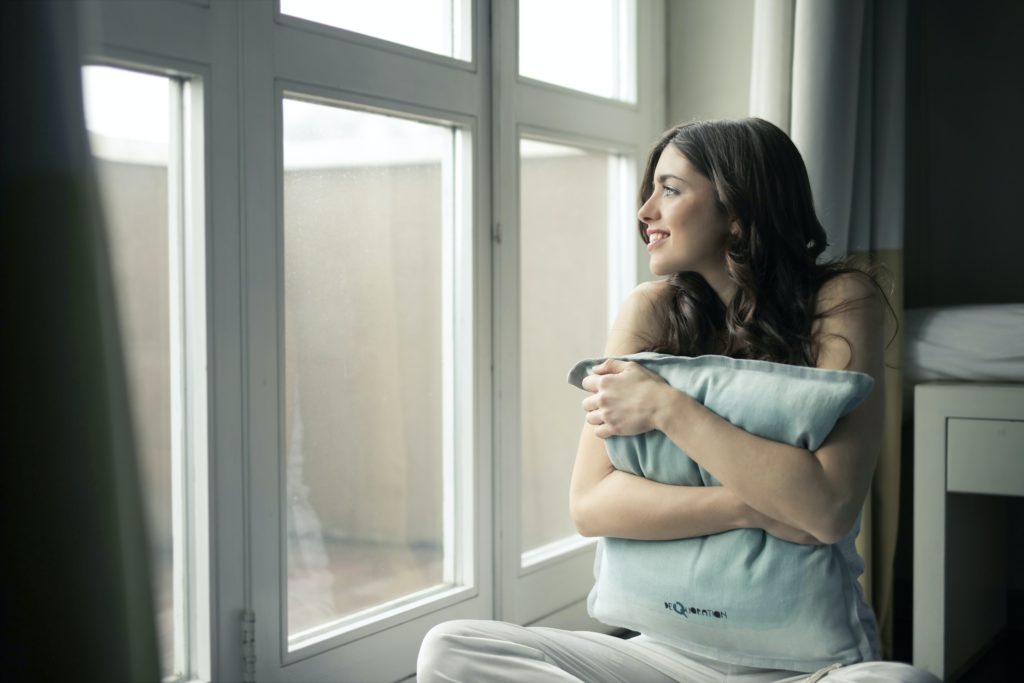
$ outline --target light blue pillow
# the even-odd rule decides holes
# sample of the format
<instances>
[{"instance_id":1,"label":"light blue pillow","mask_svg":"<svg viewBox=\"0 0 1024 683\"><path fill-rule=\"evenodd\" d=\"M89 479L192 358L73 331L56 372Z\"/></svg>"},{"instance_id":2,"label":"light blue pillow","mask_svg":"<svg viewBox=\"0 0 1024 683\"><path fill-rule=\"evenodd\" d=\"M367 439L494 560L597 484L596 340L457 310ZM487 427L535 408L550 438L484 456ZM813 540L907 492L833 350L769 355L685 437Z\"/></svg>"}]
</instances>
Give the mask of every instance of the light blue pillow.
<instances>
[{"instance_id":1,"label":"light blue pillow","mask_svg":"<svg viewBox=\"0 0 1024 683\"><path fill-rule=\"evenodd\" d=\"M629 628L674 645L685 651L740 665L811 672L834 662L847 664L876 658L858 613L858 585L840 545L804 545L787 542L758 529L739 529L706 536L667 541L646 541L612 538L600 538L594 567L596 582L587 601L591 616L607 624ZM875 380L866 373L822 369L712 355L693 357L642 353L615 357L638 362L731 423L755 435L816 451L840 418L858 406L871 391ZM688 457L659 430L638 435L609 437L605 442L611 462L618 469L664 483L694 486L722 485L711 474ZM569 382L578 387L591 369L605 358L581 360L569 372Z\"/></svg>"}]
</instances>

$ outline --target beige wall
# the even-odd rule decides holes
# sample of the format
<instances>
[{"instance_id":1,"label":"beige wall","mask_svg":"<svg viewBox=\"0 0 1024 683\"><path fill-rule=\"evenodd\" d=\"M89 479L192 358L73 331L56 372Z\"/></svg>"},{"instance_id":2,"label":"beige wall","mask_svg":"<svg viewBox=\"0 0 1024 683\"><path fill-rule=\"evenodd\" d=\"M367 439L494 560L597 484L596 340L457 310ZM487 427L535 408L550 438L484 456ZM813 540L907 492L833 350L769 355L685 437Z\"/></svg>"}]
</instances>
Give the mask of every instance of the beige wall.
<instances>
[{"instance_id":1,"label":"beige wall","mask_svg":"<svg viewBox=\"0 0 1024 683\"><path fill-rule=\"evenodd\" d=\"M667 4L666 41L668 63L666 70L666 129L680 123L702 119L741 118L748 115L751 71L754 0L669 0ZM642 248L638 251L637 272L640 282L657 279L649 272L649 259ZM646 161L645 157L640 159L641 168Z\"/></svg>"},{"instance_id":2,"label":"beige wall","mask_svg":"<svg viewBox=\"0 0 1024 683\"><path fill-rule=\"evenodd\" d=\"M668 59L667 71L668 105L667 119L670 125L695 119L736 118L748 116L752 47L754 0L669 0L668 5L667 39Z\"/></svg>"},{"instance_id":3,"label":"beige wall","mask_svg":"<svg viewBox=\"0 0 1024 683\"><path fill-rule=\"evenodd\" d=\"M312 511L327 538L394 544L435 544L441 539L441 229L440 168L436 165L291 172L285 173L285 198L286 424L285 454L290 512L297 521Z\"/></svg>"}]
</instances>

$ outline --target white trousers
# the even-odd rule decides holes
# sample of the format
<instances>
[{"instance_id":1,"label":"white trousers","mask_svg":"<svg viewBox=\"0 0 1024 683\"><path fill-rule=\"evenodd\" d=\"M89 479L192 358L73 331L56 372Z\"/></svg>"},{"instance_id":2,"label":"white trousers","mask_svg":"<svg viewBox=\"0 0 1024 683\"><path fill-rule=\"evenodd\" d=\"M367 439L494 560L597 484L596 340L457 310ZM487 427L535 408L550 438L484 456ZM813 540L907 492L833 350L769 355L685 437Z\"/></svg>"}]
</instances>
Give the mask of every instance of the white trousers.
<instances>
[{"instance_id":1,"label":"white trousers","mask_svg":"<svg viewBox=\"0 0 1024 683\"><path fill-rule=\"evenodd\" d=\"M519 683L574 682L595 683L653 683L741 681L745 683L811 683L823 679L828 683L850 682L941 683L934 675L905 663L878 661L839 666L835 664L813 674L783 670L756 668L724 663L682 652L672 646L641 635L627 640L596 632L572 631L543 627L525 627L503 622L484 620L456 620L439 624L429 631L422 643L417 664L417 683L453 682L484 683L505 681Z\"/></svg>"}]
</instances>

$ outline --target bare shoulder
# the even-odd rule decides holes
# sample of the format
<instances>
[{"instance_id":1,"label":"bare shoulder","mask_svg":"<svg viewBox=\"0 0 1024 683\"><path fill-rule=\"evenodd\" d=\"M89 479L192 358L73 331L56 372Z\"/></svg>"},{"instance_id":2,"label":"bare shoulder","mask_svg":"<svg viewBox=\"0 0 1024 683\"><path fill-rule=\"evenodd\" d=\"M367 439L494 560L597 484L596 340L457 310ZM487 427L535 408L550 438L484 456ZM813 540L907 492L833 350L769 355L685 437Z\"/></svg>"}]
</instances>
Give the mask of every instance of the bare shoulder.
<instances>
[{"instance_id":1,"label":"bare shoulder","mask_svg":"<svg viewBox=\"0 0 1024 683\"><path fill-rule=\"evenodd\" d=\"M859 272L847 272L832 277L820 287L817 296L817 308L819 313L826 312L835 307L849 307L860 306L868 308L873 308L882 306L881 296L877 287L867 274Z\"/></svg>"},{"instance_id":2,"label":"bare shoulder","mask_svg":"<svg viewBox=\"0 0 1024 683\"><path fill-rule=\"evenodd\" d=\"M642 282L634 288L622 303L616 318L610 329L605 355L624 355L638 351L650 346L657 342L663 334L667 309L673 295L671 286L665 281Z\"/></svg>"},{"instance_id":3,"label":"bare shoulder","mask_svg":"<svg viewBox=\"0 0 1024 683\"><path fill-rule=\"evenodd\" d=\"M879 289L867 274L854 272L841 274L831 278L820 287L816 301L816 313L821 316L814 321L812 332L817 348L817 367L855 370L873 373L880 357L884 352L881 343L884 320L884 302Z\"/></svg>"},{"instance_id":4,"label":"bare shoulder","mask_svg":"<svg viewBox=\"0 0 1024 683\"><path fill-rule=\"evenodd\" d=\"M664 309L673 296L674 292L673 287L665 280L658 280L639 283L631 293L629 298L642 301L652 309Z\"/></svg>"}]
</instances>

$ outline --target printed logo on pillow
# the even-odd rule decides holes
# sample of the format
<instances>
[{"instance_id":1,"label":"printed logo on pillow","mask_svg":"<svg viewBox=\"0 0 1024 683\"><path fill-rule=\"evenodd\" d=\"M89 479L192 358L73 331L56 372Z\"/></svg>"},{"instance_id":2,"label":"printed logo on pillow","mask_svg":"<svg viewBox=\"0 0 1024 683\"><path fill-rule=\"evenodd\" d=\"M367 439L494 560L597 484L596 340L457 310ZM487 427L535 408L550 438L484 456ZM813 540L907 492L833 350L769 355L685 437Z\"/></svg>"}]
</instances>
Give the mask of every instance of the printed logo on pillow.
<instances>
[{"instance_id":1,"label":"printed logo on pillow","mask_svg":"<svg viewBox=\"0 0 1024 683\"><path fill-rule=\"evenodd\" d=\"M665 609L668 609L685 618L689 618L689 614L693 614L699 616L708 616L723 619L728 618L725 610L711 610L703 608L699 608L692 606L688 607L678 601L672 602L666 601L664 604Z\"/></svg>"}]
</instances>

